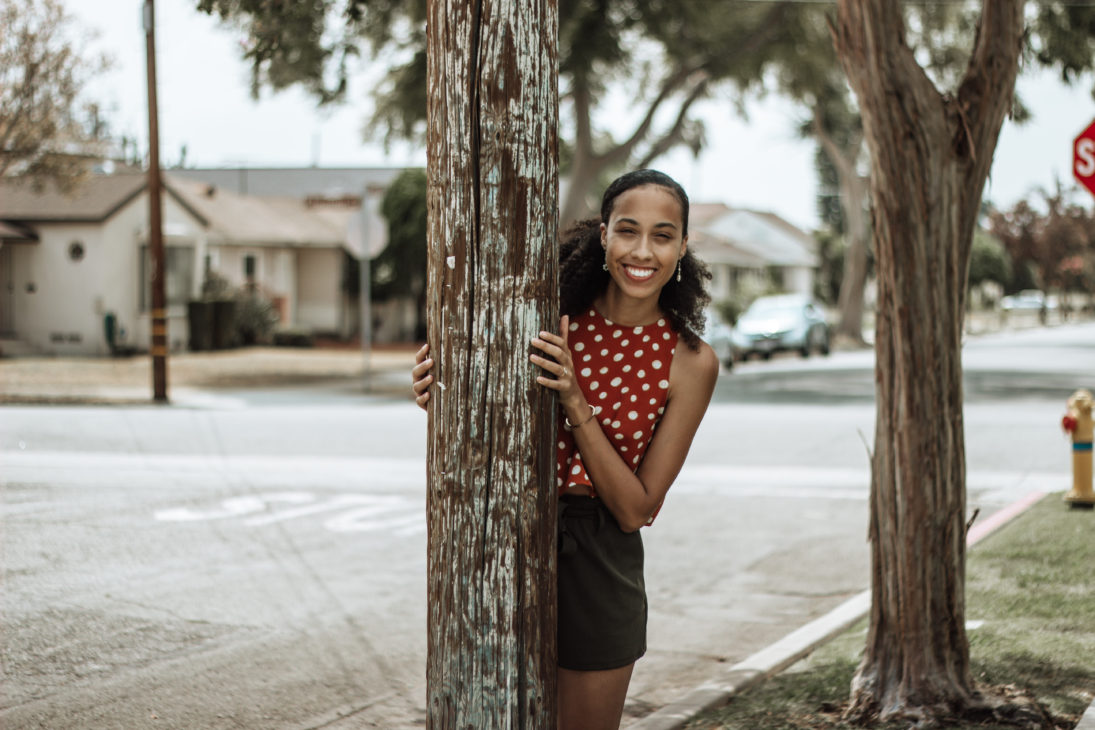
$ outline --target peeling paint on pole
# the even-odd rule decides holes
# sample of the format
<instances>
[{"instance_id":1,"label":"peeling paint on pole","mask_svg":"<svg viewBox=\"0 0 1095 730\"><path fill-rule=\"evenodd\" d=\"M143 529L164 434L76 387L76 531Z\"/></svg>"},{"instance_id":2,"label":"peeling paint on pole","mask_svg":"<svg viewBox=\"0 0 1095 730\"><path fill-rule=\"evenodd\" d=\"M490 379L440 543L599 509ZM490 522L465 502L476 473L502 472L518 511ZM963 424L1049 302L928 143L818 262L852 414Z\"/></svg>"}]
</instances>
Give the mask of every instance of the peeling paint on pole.
<instances>
[{"instance_id":1,"label":"peeling paint on pole","mask_svg":"<svg viewBox=\"0 0 1095 730\"><path fill-rule=\"evenodd\" d=\"M535 383L536 369L528 362L529 342L543 328L557 329L557 135L558 117L557 0L430 0L428 22L429 334L438 386L431 400L428 451L428 715L430 728L555 728L555 398Z\"/></svg>"}]
</instances>

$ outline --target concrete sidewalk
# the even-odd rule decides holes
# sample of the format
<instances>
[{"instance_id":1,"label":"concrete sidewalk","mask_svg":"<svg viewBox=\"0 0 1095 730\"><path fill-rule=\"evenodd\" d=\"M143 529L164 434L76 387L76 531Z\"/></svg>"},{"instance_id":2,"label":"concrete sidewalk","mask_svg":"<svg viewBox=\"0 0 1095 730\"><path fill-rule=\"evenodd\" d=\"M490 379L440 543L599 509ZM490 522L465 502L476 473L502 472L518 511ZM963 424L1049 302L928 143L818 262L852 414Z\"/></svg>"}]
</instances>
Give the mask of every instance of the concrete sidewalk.
<instances>
[{"instance_id":1,"label":"concrete sidewalk","mask_svg":"<svg viewBox=\"0 0 1095 730\"><path fill-rule=\"evenodd\" d=\"M361 350L349 348L246 347L212 352L170 354L167 360L169 401L185 403L189 397L206 390L262 388L302 385L339 381L359 381L362 394L411 397L410 370L414 361L415 347L374 349L367 358ZM33 357L0 359L0 404L136 404L152 402L152 362L148 354L122 358L90 358Z\"/></svg>"}]
</instances>

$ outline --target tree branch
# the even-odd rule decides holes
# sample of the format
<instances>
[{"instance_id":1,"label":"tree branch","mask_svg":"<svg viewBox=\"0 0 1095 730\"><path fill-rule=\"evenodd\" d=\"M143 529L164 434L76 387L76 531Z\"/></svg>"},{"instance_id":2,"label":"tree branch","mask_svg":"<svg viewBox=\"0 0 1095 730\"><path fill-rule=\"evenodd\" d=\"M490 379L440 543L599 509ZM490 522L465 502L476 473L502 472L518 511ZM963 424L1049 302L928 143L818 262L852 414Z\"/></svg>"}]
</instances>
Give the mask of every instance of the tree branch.
<instances>
[{"instance_id":1,"label":"tree branch","mask_svg":"<svg viewBox=\"0 0 1095 730\"><path fill-rule=\"evenodd\" d=\"M680 141L681 133L686 122L689 109L696 101L704 96L709 86L710 78L706 73L700 72L701 76L693 85L692 90L682 102L676 119L672 127L668 130L654 143L641 160L637 166L641 168L647 167L655 159L662 155Z\"/></svg>"}]
</instances>

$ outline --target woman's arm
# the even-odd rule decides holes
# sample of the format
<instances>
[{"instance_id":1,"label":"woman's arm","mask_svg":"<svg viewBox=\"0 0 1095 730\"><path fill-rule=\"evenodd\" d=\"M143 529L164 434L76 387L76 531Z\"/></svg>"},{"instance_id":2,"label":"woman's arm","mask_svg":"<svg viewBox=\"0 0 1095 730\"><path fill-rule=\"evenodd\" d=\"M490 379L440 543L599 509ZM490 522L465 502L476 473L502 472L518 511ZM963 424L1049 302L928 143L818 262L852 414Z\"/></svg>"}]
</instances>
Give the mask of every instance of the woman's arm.
<instances>
[{"instance_id":1,"label":"woman's arm","mask_svg":"<svg viewBox=\"0 0 1095 730\"><path fill-rule=\"evenodd\" d=\"M538 376L537 382L557 391L565 415L572 424L583 424L571 430L586 469L594 484L597 493L625 531L634 531L647 523L679 472L710 400L718 374L718 361L712 349L704 343L695 351L682 344L677 347L670 370L670 387L664 412L637 473L621 458L602 430L598 417L589 421L590 408L573 375L573 365L567 341L568 323L565 317L559 335L544 332L533 344L552 357L554 361L534 355L530 359L556 377Z\"/></svg>"}]
</instances>

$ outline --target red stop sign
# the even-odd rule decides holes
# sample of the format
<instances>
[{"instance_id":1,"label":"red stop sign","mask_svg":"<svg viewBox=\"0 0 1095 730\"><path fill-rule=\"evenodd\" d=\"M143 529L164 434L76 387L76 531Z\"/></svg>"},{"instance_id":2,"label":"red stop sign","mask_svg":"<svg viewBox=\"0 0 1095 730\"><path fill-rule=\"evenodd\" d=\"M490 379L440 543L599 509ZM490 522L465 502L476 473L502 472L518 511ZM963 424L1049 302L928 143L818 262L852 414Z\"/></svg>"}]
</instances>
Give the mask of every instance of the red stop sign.
<instances>
[{"instance_id":1,"label":"red stop sign","mask_svg":"<svg viewBox=\"0 0 1095 730\"><path fill-rule=\"evenodd\" d=\"M1086 129L1081 132L1074 142L1074 177L1095 196L1095 120Z\"/></svg>"}]
</instances>

